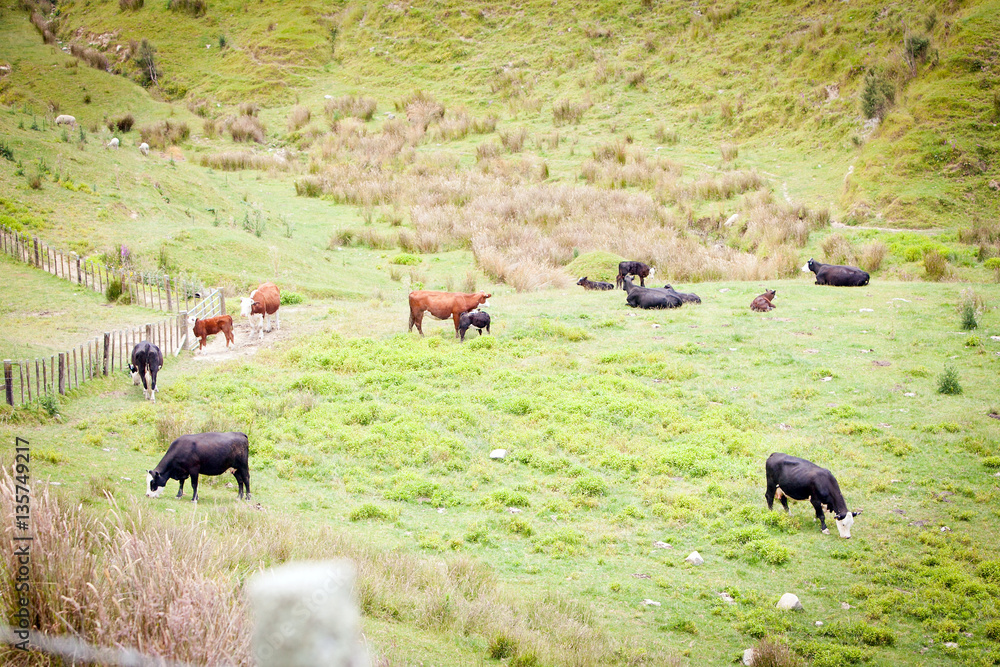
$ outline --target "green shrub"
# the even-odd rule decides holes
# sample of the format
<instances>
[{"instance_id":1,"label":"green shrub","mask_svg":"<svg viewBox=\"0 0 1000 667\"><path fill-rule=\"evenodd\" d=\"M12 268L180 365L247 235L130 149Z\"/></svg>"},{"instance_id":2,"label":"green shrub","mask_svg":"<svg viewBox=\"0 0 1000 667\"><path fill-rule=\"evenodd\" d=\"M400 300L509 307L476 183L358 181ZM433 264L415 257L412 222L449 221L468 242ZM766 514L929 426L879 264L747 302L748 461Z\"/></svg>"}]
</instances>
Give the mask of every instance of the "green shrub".
<instances>
[{"instance_id":1,"label":"green shrub","mask_svg":"<svg viewBox=\"0 0 1000 667\"><path fill-rule=\"evenodd\" d=\"M986 269L994 271L994 279L996 282L1000 282L1000 257L994 257L988 259L984 262L984 266Z\"/></svg>"},{"instance_id":2,"label":"green shrub","mask_svg":"<svg viewBox=\"0 0 1000 667\"><path fill-rule=\"evenodd\" d=\"M1000 642L1000 621L991 621L984 626L983 631L984 636L994 642Z\"/></svg>"},{"instance_id":3,"label":"green shrub","mask_svg":"<svg viewBox=\"0 0 1000 667\"><path fill-rule=\"evenodd\" d=\"M942 394L953 395L957 395L962 394L963 390L959 382L958 374L956 370L950 366L945 368L944 372L939 378L937 392Z\"/></svg>"},{"instance_id":4,"label":"green shrub","mask_svg":"<svg viewBox=\"0 0 1000 667\"><path fill-rule=\"evenodd\" d=\"M503 631L502 630L489 639L487 652L490 659L499 660L512 657L517 654L517 648L518 644L515 638Z\"/></svg>"},{"instance_id":5,"label":"green shrub","mask_svg":"<svg viewBox=\"0 0 1000 667\"><path fill-rule=\"evenodd\" d=\"M509 489L501 489L494 492L481 501L483 505L489 508L501 509L508 507L526 507L530 505L528 497L522 493L508 490Z\"/></svg>"},{"instance_id":6,"label":"green shrub","mask_svg":"<svg viewBox=\"0 0 1000 667\"><path fill-rule=\"evenodd\" d=\"M961 317L961 321L960 325L962 330L972 330L978 328L978 323L976 317L976 309L974 303L967 302L962 306Z\"/></svg>"},{"instance_id":7,"label":"green shrub","mask_svg":"<svg viewBox=\"0 0 1000 667\"><path fill-rule=\"evenodd\" d=\"M283 291L280 296L280 305L293 305L302 303L305 299L304 295L289 291Z\"/></svg>"},{"instance_id":8,"label":"green shrub","mask_svg":"<svg viewBox=\"0 0 1000 667\"><path fill-rule=\"evenodd\" d=\"M871 69L865 74L861 97L862 112L865 118L884 118L885 112L894 104L895 94L895 87L885 76L881 71Z\"/></svg>"},{"instance_id":9,"label":"green shrub","mask_svg":"<svg viewBox=\"0 0 1000 667\"><path fill-rule=\"evenodd\" d=\"M923 262L926 275L930 280L937 281L941 280L944 276L947 270L948 262L946 257L939 250L928 250L923 256Z\"/></svg>"},{"instance_id":10,"label":"green shrub","mask_svg":"<svg viewBox=\"0 0 1000 667\"><path fill-rule=\"evenodd\" d=\"M350 511L349 518L352 521L370 520L372 519L377 520L394 521L399 515L398 509L383 509L372 503L366 503Z\"/></svg>"},{"instance_id":11,"label":"green shrub","mask_svg":"<svg viewBox=\"0 0 1000 667\"><path fill-rule=\"evenodd\" d=\"M415 255L406 253L402 253L389 260L391 264L410 266L420 265L422 259Z\"/></svg>"},{"instance_id":12,"label":"green shrub","mask_svg":"<svg viewBox=\"0 0 1000 667\"><path fill-rule=\"evenodd\" d=\"M105 294L106 298L109 303L115 303L122 296L123 290L121 279L111 279L105 289Z\"/></svg>"},{"instance_id":13,"label":"green shrub","mask_svg":"<svg viewBox=\"0 0 1000 667\"><path fill-rule=\"evenodd\" d=\"M571 487L571 492L575 494L589 496L603 496L607 494L608 488L608 483L600 477L592 476L578 478Z\"/></svg>"},{"instance_id":14,"label":"green shrub","mask_svg":"<svg viewBox=\"0 0 1000 667\"><path fill-rule=\"evenodd\" d=\"M0 140L0 156L9 161L14 161L14 154L12 150L9 146L5 141Z\"/></svg>"},{"instance_id":15,"label":"green shrub","mask_svg":"<svg viewBox=\"0 0 1000 667\"><path fill-rule=\"evenodd\" d=\"M53 417L58 414L59 408L59 403L57 398L53 395L45 394L38 399L39 404L49 417Z\"/></svg>"},{"instance_id":16,"label":"green shrub","mask_svg":"<svg viewBox=\"0 0 1000 667\"><path fill-rule=\"evenodd\" d=\"M1000 584L1000 561L994 561L985 561L980 564L977 569L977 574L982 578L988 582L996 584Z\"/></svg>"}]
</instances>

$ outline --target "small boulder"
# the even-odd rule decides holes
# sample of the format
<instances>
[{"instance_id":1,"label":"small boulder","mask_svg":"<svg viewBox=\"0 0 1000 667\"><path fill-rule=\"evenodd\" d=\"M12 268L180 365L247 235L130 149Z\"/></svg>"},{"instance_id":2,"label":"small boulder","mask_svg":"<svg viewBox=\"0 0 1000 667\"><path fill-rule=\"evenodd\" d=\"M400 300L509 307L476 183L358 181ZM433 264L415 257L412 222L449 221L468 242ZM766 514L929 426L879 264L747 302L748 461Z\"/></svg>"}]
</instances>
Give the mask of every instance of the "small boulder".
<instances>
[{"instance_id":1,"label":"small boulder","mask_svg":"<svg viewBox=\"0 0 1000 667\"><path fill-rule=\"evenodd\" d=\"M722 591L717 594L720 599L727 604L734 604L735 602L734 598L726 592Z\"/></svg>"},{"instance_id":2,"label":"small boulder","mask_svg":"<svg viewBox=\"0 0 1000 667\"><path fill-rule=\"evenodd\" d=\"M694 551L684 560L694 566L698 566L702 565L705 561L697 551Z\"/></svg>"},{"instance_id":3,"label":"small boulder","mask_svg":"<svg viewBox=\"0 0 1000 667\"><path fill-rule=\"evenodd\" d=\"M651 606L660 607L662 603L649 599L643 599L642 604L646 606Z\"/></svg>"},{"instance_id":4,"label":"small boulder","mask_svg":"<svg viewBox=\"0 0 1000 667\"><path fill-rule=\"evenodd\" d=\"M755 657L755 652L753 648L749 648L744 651L742 658L742 664L748 667L752 665Z\"/></svg>"},{"instance_id":5,"label":"small boulder","mask_svg":"<svg viewBox=\"0 0 1000 667\"><path fill-rule=\"evenodd\" d=\"M504 449L495 449L490 452L490 458L496 460L504 459L508 451Z\"/></svg>"},{"instance_id":6,"label":"small boulder","mask_svg":"<svg viewBox=\"0 0 1000 667\"><path fill-rule=\"evenodd\" d=\"M786 610L803 610L803 607L799 599L795 594L789 593L785 593L780 598L776 606L777 609Z\"/></svg>"},{"instance_id":7,"label":"small boulder","mask_svg":"<svg viewBox=\"0 0 1000 667\"><path fill-rule=\"evenodd\" d=\"M672 546L669 544L661 541L657 541L653 543L654 548L665 549L672 549Z\"/></svg>"}]
</instances>

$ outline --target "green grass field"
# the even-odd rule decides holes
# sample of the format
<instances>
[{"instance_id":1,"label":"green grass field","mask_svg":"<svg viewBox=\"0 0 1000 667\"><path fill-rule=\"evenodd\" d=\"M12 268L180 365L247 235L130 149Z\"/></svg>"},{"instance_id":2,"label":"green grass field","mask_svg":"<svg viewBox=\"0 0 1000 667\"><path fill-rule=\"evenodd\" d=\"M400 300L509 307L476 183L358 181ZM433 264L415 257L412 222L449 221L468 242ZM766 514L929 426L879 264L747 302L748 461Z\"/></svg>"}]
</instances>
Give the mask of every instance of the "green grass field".
<instances>
[{"instance_id":1,"label":"green grass field","mask_svg":"<svg viewBox=\"0 0 1000 667\"><path fill-rule=\"evenodd\" d=\"M0 0L0 222L101 263L128 247L136 268L224 288L232 314L241 296L266 279L302 300L283 311L280 341L218 364L187 353L167 359L154 406L122 375L93 382L48 406L0 407L0 436L31 441L36 490L49 490L67 528L51 530L51 578L66 585L57 597L36 599L44 627L109 644L149 640L148 650L195 663L249 660L244 632L212 636L177 609L211 610L247 628L242 583L256 571L292 558L350 557L359 565L358 596L376 665L727 665L762 639L789 647L796 656L776 665L1000 664L1000 542L996 540L1000 339L1000 231L996 0L861 6L780 2L690 5L664 0L556 8L546 1L501 8L492 3L212 2L203 16L169 9L197 3ZM159 319L0 256L0 359L54 353L103 331ZM254 506L240 506L224 478L203 479L200 503L141 497L144 474L181 433L232 429L249 433ZM820 534L807 503L769 514L764 501L764 460L773 450L803 456L835 472L851 508L863 508L850 541ZM405 331L409 290L492 291L493 334L457 343L449 323L425 319L426 339ZM704 304L667 312L630 310L621 292L592 293L570 286L581 275L608 281L622 257L656 264L656 281L701 294ZM162 545L146 554L194 591L171 605L121 551L59 542L66 530ZM823 288L797 270L808 258L867 267L872 284L860 289ZM165 641L146 614L170 616L196 647ZM144 39L155 48L158 82L145 81L137 50ZM766 288L777 289L776 311L753 314L749 302ZM773 608L782 592L797 593L806 610L786 615ZM938 393L949 370L963 392ZM707 562L696 569L683 561L695 549ZM979 327L961 328L967 302ZM58 114L76 115L77 126L56 126Z\"/></svg>"}]
</instances>

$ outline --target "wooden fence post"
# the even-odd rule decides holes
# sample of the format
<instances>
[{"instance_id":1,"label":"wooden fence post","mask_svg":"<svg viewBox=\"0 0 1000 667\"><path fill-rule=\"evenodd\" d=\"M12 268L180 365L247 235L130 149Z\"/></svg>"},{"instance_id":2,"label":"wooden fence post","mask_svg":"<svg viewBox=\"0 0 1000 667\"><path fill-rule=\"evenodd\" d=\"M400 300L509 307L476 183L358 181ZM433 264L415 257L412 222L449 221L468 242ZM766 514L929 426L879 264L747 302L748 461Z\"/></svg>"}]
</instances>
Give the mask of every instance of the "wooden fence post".
<instances>
[{"instance_id":1,"label":"wooden fence post","mask_svg":"<svg viewBox=\"0 0 1000 667\"><path fill-rule=\"evenodd\" d=\"M4 375L5 395L6 401L10 406L14 406L13 389L13 379L12 364L11 360L4 359L3 363Z\"/></svg>"},{"instance_id":2,"label":"wooden fence post","mask_svg":"<svg viewBox=\"0 0 1000 667\"><path fill-rule=\"evenodd\" d=\"M225 298L224 293L220 288L219 292L220 310L220 315L226 315Z\"/></svg>"},{"instance_id":3,"label":"wooden fence post","mask_svg":"<svg viewBox=\"0 0 1000 667\"><path fill-rule=\"evenodd\" d=\"M61 396L66 394L66 353L59 353L58 358L58 391Z\"/></svg>"},{"instance_id":4,"label":"wooden fence post","mask_svg":"<svg viewBox=\"0 0 1000 667\"><path fill-rule=\"evenodd\" d=\"M25 370L23 362L19 362L18 365L19 369L20 389L20 403L23 405L25 401ZM30 395L30 384L28 384L28 389ZM30 378L29 379L29 383L30 383Z\"/></svg>"},{"instance_id":5,"label":"wooden fence post","mask_svg":"<svg viewBox=\"0 0 1000 667\"><path fill-rule=\"evenodd\" d=\"M168 312L172 312L173 310L170 289L170 280L168 276L165 276L164 279L165 288L167 299L167 308Z\"/></svg>"},{"instance_id":6,"label":"wooden fence post","mask_svg":"<svg viewBox=\"0 0 1000 667\"><path fill-rule=\"evenodd\" d=\"M39 245L37 236L33 237L34 253L34 264L36 267L40 267L40 260Z\"/></svg>"},{"instance_id":7,"label":"wooden fence post","mask_svg":"<svg viewBox=\"0 0 1000 667\"><path fill-rule=\"evenodd\" d=\"M103 375L107 376L109 373L110 338L110 332L105 332L103 340Z\"/></svg>"},{"instance_id":8,"label":"wooden fence post","mask_svg":"<svg viewBox=\"0 0 1000 667\"><path fill-rule=\"evenodd\" d=\"M82 285L82 274L80 268L81 264L81 260L79 256L77 256L76 259L77 283Z\"/></svg>"},{"instance_id":9,"label":"wooden fence post","mask_svg":"<svg viewBox=\"0 0 1000 667\"><path fill-rule=\"evenodd\" d=\"M145 327L145 340L147 341L151 341L152 324L146 324Z\"/></svg>"},{"instance_id":10,"label":"wooden fence post","mask_svg":"<svg viewBox=\"0 0 1000 667\"><path fill-rule=\"evenodd\" d=\"M177 317L177 327L178 333L177 344L174 350L174 356L177 356L181 350L186 346L188 338L188 311L181 311Z\"/></svg>"}]
</instances>

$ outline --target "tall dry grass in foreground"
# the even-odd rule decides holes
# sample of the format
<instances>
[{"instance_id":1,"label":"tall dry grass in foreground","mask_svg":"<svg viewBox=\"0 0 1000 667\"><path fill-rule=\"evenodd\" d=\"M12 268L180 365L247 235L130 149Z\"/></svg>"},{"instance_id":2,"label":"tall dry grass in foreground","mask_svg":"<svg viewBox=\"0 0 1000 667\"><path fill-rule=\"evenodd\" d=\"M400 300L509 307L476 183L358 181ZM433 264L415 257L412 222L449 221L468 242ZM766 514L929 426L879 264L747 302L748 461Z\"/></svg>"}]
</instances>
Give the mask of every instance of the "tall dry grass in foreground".
<instances>
[{"instance_id":1,"label":"tall dry grass in foreground","mask_svg":"<svg viewBox=\"0 0 1000 667\"><path fill-rule=\"evenodd\" d=\"M573 665L583 667L640 660L644 652L632 642L613 639L595 625L591 612L551 591L528 601L502 589L490 568L466 557L426 558L384 549L331 531L293 528L248 505L234 501L230 506L201 510L190 521L152 514L143 498L98 498L96 492L77 503L50 493L47 486L36 484L32 501L31 609L39 632L76 635L95 645L135 648L146 654L198 664L251 664L249 607L241 595L242 582L256 571L295 559L350 558L359 569L355 592L364 615L411 626L414 631L479 637L489 646L501 644L523 664ZM0 592L5 613L10 611L17 562L9 548L0 557ZM14 484L6 467L0 474L0 512L8 517L14 514ZM0 662L9 663L16 658L10 647L0 647ZM379 637L369 636L373 653L379 654ZM3 538L9 543L13 527L6 521ZM32 664L49 664L48 658L36 655ZM383 656L375 664L392 665L394 660Z\"/></svg>"}]
</instances>

